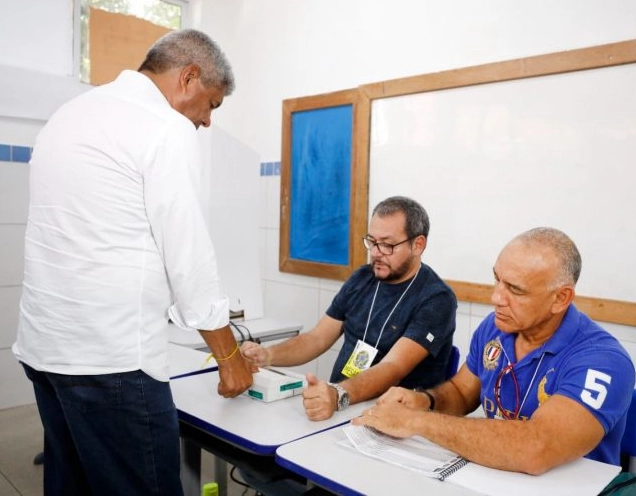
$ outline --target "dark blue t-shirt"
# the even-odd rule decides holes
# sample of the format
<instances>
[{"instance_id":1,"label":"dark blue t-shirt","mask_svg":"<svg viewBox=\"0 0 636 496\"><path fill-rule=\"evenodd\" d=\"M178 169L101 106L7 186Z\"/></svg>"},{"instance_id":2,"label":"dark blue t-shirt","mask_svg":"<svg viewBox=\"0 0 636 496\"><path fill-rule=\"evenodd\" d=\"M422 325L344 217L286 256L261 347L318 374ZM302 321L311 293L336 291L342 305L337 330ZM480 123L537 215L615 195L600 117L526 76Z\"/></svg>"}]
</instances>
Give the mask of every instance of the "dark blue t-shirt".
<instances>
[{"instance_id":1,"label":"dark blue t-shirt","mask_svg":"<svg viewBox=\"0 0 636 496\"><path fill-rule=\"evenodd\" d=\"M330 317L343 322L344 343L336 360L331 377L331 382L339 382L347 378L341 372L359 340L363 338L375 291L378 290L369 324L365 342L379 350L372 364L380 362L400 337L410 338L429 351L429 356L421 362L399 384L407 388L421 387L428 388L443 382L452 346L457 304L455 294L429 266L422 264L416 278L396 284L384 283L376 278L370 265L365 265L356 270L343 285L325 313ZM413 283L400 302L381 333L382 326L412 280Z\"/></svg>"}]
</instances>

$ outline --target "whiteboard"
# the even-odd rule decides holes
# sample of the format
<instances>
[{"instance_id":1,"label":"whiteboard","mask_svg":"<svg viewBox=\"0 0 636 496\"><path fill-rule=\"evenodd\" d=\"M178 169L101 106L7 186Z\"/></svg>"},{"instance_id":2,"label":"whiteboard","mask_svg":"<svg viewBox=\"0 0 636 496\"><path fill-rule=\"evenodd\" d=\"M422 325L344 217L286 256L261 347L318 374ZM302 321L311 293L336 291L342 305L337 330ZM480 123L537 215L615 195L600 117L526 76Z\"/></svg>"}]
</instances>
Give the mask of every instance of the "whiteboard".
<instances>
[{"instance_id":1,"label":"whiteboard","mask_svg":"<svg viewBox=\"0 0 636 496\"><path fill-rule=\"evenodd\" d=\"M492 267L500 250L515 235L536 226L551 226L565 231L577 244L583 258L583 270L577 288L577 294L636 302L636 162L636 64L625 65L377 99L372 102L369 201L369 209L386 197L398 194L414 197L426 208L431 220L429 242L423 257L444 279L493 284Z\"/></svg>"}]
</instances>

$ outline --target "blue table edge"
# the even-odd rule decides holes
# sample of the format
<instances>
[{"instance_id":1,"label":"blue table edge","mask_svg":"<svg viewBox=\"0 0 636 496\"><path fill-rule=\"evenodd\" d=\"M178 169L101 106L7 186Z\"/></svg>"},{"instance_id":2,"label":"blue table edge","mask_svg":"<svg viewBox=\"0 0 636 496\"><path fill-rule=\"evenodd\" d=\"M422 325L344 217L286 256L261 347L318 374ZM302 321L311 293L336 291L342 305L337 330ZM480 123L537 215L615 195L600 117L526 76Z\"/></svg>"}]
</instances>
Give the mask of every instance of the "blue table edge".
<instances>
[{"instance_id":1,"label":"blue table edge","mask_svg":"<svg viewBox=\"0 0 636 496\"><path fill-rule=\"evenodd\" d=\"M276 452L275 457L276 463L285 468L295 473L308 479L322 487L330 491L347 496L365 496L364 494L356 491L346 486L340 484L317 473L307 469L282 457Z\"/></svg>"}]
</instances>

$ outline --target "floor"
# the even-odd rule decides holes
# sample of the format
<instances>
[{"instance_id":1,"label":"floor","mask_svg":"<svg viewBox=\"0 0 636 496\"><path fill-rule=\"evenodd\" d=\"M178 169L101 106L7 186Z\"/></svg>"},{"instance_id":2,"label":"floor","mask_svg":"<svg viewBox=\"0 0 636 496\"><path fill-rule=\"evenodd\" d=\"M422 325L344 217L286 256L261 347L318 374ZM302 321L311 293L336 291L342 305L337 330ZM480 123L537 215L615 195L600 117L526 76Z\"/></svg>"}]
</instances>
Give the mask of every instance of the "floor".
<instances>
[{"instance_id":1,"label":"floor","mask_svg":"<svg viewBox=\"0 0 636 496\"><path fill-rule=\"evenodd\" d=\"M0 496L42 496L42 465L33 465L33 459L42 449L42 427L35 404L7 409L0 410ZM202 452L202 482L213 481L214 467L214 457L206 452ZM254 496L255 492L240 485L232 480L228 472L228 496Z\"/></svg>"}]
</instances>

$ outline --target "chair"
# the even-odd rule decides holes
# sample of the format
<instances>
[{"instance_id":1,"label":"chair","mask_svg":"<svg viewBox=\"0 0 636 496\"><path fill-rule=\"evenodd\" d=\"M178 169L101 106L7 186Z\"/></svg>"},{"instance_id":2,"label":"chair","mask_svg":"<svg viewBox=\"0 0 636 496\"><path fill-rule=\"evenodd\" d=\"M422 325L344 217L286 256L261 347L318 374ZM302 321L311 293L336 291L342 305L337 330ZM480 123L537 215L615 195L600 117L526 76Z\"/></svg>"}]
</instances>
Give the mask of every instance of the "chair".
<instances>
[{"instance_id":1,"label":"chair","mask_svg":"<svg viewBox=\"0 0 636 496\"><path fill-rule=\"evenodd\" d=\"M452 348L451 353L447 367L446 374L446 379L449 379L456 374L459 367L460 356L460 352L457 346L453 345Z\"/></svg>"},{"instance_id":2,"label":"chair","mask_svg":"<svg viewBox=\"0 0 636 496\"><path fill-rule=\"evenodd\" d=\"M632 398L630 406L628 410L626 426L624 434L621 443L621 454L623 470L632 472L636 472L636 388L632 394Z\"/></svg>"}]
</instances>

